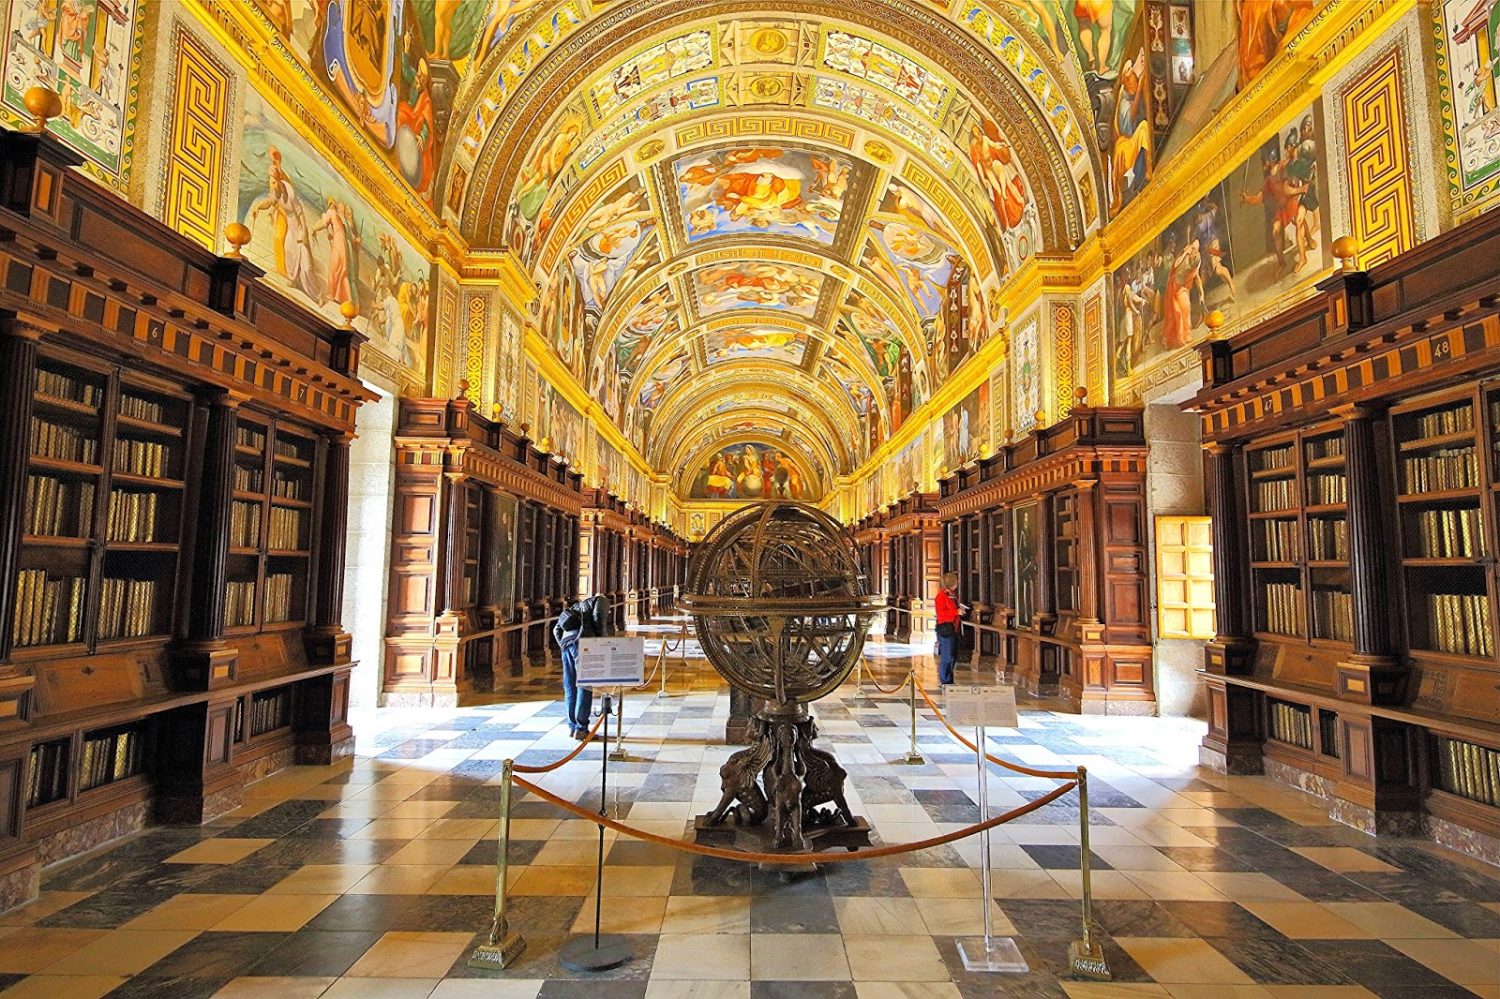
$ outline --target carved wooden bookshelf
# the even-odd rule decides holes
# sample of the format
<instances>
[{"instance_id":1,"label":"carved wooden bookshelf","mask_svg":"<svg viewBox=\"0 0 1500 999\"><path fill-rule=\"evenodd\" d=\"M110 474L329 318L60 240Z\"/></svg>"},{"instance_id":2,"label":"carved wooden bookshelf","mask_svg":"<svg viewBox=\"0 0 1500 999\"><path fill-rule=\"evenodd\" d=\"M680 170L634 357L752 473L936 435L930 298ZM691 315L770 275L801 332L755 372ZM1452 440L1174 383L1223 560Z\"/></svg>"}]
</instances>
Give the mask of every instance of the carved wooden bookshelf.
<instances>
[{"instance_id":1,"label":"carved wooden bookshelf","mask_svg":"<svg viewBox=\"0 0 1500 999\"><path fill-rule=\"evenodd\" d=\"M329 762L353 750L347 718L350 640L340 625L349 448L357 406L372 398L356 379L362 337L295 305L258 281L260 271L237 257L218 257L170 231L76 171L77 159L50 135L0 134L0 304L0 910L35 894L38 868L153 821L201 821L238 805L244 783L293 762Z\"/></svg>"},{"instance_id":2,"label":"carved wooden bookshelf","mask_svg":"<svg viewBox=\"0 0 1500 999\"><path fill-rule=\"evenodd\" d=\"M1207 648L1205 678L1211 716L1204 761L1235 772L1266 772L1325 795L1335 818L1371 832L1426 830L1441 841L1500 862L1500 650L1496 649L1500 480L1500 217L1483 216L1368 272L1346 269L1321 285L1315 298L1232 338L1202 347L1205 387L1189 406L1202 414L1211 483L1218 634Z\"/></svg>"},{"instance_id":3,"label":"carved wooden bookshelf","mask_svg":"<svg viewBox=\"0 0 1500 999\"><path fill-rule=\"evenodd\" d=\"M969 619L981 661L999 662L1028 689L1075 699L1085 712L1147 714L1155 711L1152 647L1150 643L1145 514L1146 446L1140 409L1079 407L1053 426L1038 430L942 480L936 507L942 530L942 568L960 576L960 600L973 608Z\"/></svg>"}]
</instances>

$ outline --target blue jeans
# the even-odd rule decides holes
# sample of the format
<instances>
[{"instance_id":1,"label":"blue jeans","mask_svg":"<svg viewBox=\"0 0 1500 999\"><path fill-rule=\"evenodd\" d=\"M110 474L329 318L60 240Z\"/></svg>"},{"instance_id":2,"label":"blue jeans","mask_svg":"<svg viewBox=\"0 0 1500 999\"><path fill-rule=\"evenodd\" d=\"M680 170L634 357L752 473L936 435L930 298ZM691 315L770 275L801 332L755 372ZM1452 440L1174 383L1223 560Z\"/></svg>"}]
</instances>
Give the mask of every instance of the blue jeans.
<instances>
[{"instance_id":1,"label":"blue jeans","mask_svg":"<svg viewBox=\"0 0 1500 999\"><path fill-rule=\"evenodd\" d=\"M563 647L561 651L563 667L563 680L565 707L571 731L586 730L590 727L590 715L592 703L592 689L577 685L577 642L572 642Z\"/></svg>"},{"instance_id":2,"label":"blue jeans","mask_svg":"<svg viewBox=\"0 0 1500 999\"><path fill-rule=\"evenodd\" d=\"M937 636L937 642L939 657L939 675L940 683L945 685L954 683L954 675L956 636Z\"/></svg>"}]
</instances>

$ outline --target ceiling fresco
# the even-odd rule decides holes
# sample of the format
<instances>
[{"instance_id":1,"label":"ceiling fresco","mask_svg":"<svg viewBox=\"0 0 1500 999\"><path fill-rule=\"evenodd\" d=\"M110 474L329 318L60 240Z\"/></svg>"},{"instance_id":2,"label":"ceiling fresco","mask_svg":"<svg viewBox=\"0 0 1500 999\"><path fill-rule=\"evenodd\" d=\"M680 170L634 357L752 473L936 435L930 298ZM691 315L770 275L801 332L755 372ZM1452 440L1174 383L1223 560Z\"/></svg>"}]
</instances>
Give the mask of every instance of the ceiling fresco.
<instances>
[{"instance_id":1,"label":"ceiling fresco","mask_svg":"<svg viewBox=\"0 0 1500 999\"><path fill-rule=\"evenodd\" d=\"M1111 203L1110 146L1098 142L1096 79L1119 77L1138 4L937 0L783 0L771 4L729 0L255 0L277 37L419 195L476 250L508 250L538 287L529 324L612 422L683 498L819 497L872 453L989 339L1005 335L999 291L1034 255L1070 251L1100 226Z\"/></svg>"}]
</instances>

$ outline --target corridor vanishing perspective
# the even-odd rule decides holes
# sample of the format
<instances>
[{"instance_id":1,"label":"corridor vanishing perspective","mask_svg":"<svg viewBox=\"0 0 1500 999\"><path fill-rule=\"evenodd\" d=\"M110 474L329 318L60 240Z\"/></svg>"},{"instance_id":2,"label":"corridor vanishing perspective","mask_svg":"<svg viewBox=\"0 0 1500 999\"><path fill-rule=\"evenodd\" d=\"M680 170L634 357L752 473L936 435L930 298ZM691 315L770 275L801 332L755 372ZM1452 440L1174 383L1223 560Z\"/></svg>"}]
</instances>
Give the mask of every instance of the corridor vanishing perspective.
<instances>
[{"instance_id":1,"label":"corridor vanishing perspective","mask_svg":"<svg viewBox=\"0 0 1500 999\"><path fill-rule=\"evenodd\" d=\"M989 733L991 754L1022 766L1089 766L1094 910L1115 986L1066 980L1067 945L1079 935L1078 816L1074 799L1062 799L992 831L993 931L1015 938L1031 970L1006 977L966 973L952 942L982 931L977 840L788 876L750 864L711 860L607 832L602 928L626 935L635 956L623 967L596 975L567 970L556 961L563 940L594 928L595 826L521 794L511 809L509 918L525 932L527 951L506 971L473 970L464 960L486 933L493 901L501 760L545 765L571 750L553 671L540 668L493 702L460 709L381 711L350 762L285 772L248 787L245 806L199 829L157 829L46 874L39 901L0 920L0 979L18 995L349 996L688 996L976 996L1241 995L1307 997L1493 995L1500 955L1500 883L1491 869L1415 839L1377 841L1331 821L1316 799L1259 777L1224 777L1195 764L1202 724L1161 719L1079 717L1037 700L1025 704L1019 729ZM877 691L895 684L913 661L924 685L935 681L931 658L898 644L876 645L862 692L853 678L815 708L820 731L849 771L849 803L873 822L880 844L921 841L978 821L974 759L924 704L918 711L917 746L926 763L908 766L907 697ZM718 800L723 725L730 713L726 688L696 655L685 664L670 656L664 697L657 685L624 698L625 762L610 762L607 812L646 832L677 838ZM535 780L551 792L597 809L601 747L594 742L571 763ZM1038 797L1056 784L991 767L990 807L998 813Z\"/></svg>"}]
</instances>

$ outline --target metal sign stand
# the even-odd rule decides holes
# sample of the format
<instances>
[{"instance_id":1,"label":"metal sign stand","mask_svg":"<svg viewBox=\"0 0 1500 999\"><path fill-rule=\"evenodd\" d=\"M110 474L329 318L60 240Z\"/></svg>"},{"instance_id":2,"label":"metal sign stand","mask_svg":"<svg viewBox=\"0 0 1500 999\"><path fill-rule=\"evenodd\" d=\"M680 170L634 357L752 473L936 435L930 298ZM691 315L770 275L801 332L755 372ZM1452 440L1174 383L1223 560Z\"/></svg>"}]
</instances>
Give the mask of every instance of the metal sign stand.
<instances>
[{"instance_id":1,"label":"metal sign stand","mask_svg":"<svg viewBox=\"0 0 1500 999\"><path fill-rule=\"evenodd\" d=\"M576 971L602 971L617 967L631 960L634 955L630 944L624 936L601 934L602 912L602 880L605 834L604 825L598 826L598 845L596 883L595 926L592 936L575 936L559 949L559 962L565 968ZM603 715L603 751L601 755L601 793L599 815L606 816L609 727L609 718L613 711L612 694L604 693L600 710Z\"/></svg>"},{"instance_id":2,"label":"metal sign stand","mask_svg":"<svg viewBox=\"0 0 1500 999\"><path fill-rule=\"evenodd\" d=\"M961 938L957 942L958 951L966 970L972 972L1025 973L1030 967L1011 937L994 937L991 908L993 904L991 880L990 830L980 832L980 847L983 919L984 933L982 937ZM988 822L989 818L985 720L984 709L981 701L975 735L977 764L980 823Z\"/></svg>"}]
</instances>

